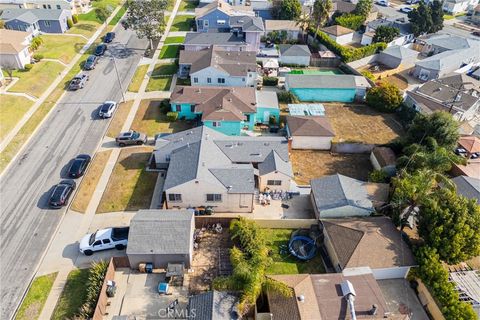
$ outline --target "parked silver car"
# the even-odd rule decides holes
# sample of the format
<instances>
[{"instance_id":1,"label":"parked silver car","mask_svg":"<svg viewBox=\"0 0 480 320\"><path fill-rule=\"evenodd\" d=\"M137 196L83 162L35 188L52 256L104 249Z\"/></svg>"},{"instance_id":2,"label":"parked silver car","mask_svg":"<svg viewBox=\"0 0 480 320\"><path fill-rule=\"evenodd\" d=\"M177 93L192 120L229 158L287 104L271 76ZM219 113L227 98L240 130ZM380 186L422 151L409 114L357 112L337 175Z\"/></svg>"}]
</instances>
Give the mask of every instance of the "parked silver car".
<instances>
[{"instance_id":1,"label":"parked silver car","mask_svg":"<svg viewBox=\"0 0 480 320\"><path fill-rule=\"evenodd\" d=\"M145 134L137 132L132 130L127 132L120 133L120 135L116 137L116 142L118 146L123 147L129 145L139 145L146 144L147 142L147 137Z\"/></svg>"}]
</instances>

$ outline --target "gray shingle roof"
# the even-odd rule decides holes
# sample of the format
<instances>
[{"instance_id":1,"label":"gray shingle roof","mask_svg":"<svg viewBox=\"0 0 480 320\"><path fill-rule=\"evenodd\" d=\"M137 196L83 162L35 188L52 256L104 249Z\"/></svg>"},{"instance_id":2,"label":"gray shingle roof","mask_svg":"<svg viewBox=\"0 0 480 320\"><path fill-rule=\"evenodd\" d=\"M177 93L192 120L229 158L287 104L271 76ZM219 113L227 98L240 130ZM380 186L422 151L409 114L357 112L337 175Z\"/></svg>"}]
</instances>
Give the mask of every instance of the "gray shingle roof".
<instances>
[{"instance_id":1,"label":"gray shingle roof","mask_svg":"<svg viewBox=\"0 0 480 320\"><path fill-rule=\"evenodd\" d=\"M200 320L234 320L238 319L237 310L238 297L226 292L214 291L207 292L192 296L189 298L188 309L190 314L189 319Z\"/></svg>"},{"instance_id":2,"label":"gray shingle roof","mask_svg":"<svg viewBox=\"0 0 480 320\"><path fill-rule=\"evenodd\" d=\"M389 26L400 29L399 30L401 35L407 35L412 33L411 28L411 23L407 22L397 21L399 20L385 19L378 19L371 21L368 23L368 27L373 29L375 30L380 26Z\"/></svg>"},{"instance_id":3,"label":"gray shingle roof","mask_svg":"<svg viewBox=\"0 0 480 320\"><path fill-rule=\"evenodd\" d=\"M172 172L177 172L182 174L167 174L167 176L164 184L164 188L167 189L177 186L192 180L197 176L198 161L200 153L200 149L201 143L196 141L195 143L187 145L179 149L175 150L171 153L169 170L172 170Z\"/></svg>"},{"instance_id":4,"label":"gray shingle roof","mask_svg":"<svg viewBox=\"0 0 480 320\"><path fill-rule=\"evenodd\" d=\"M234 16L230 17L230 27L236 27L241 28L243 32L248 31L255 31L262 32L266 29L264 29L263 21L261 17L243 16Z\"/></svg>"},{"instance_id":5,"label":"gray shingle roof","mask_svg":"<svg viewBox=\"0 0 480 320\"><path fill-rule=\"evenodd\" d=\"M432 46L438 47L447 50L453 50L470 48L474 43L479 42L478 40L454 35L447 34L443 34L439 35L435 34L430 36L423 40L426 43Z\"/></svg>"},{"instance_id":6,"label":"gray shingle roof","mask_svg":"<svg viewBox=\"0 0 480 320\"><path fill-rule=\"evenodd\" d=\"M293 173L291 165L280 158L280 156L273 150L266 158L263 162L258 164L259 174L262 175L269 174L269 173L278 171L288 176L293 178Z\"/></svg>"},{"instance_id":7,"label":"gray shingle roof","mask_svg":"<svg viewBox=\"0 0 480 320\"><path fill-rule=\"evenodd\" d=\"M184 45L203 45L207 46L214 45L235 45L246 44L245 39L237 36L235 34L227 32L222 33L204 32L188 32L184 41Z\"/></svg>"},{"instance_id":8,"label":"gray shingle roof","mask_svg":"<svg viewBox=\"0 0 480 320\"><path fill-rule=\"evenodd\" d=\"M252 193L255 191L254 170L253 166L250 164L246 165L233 165L229 167L221 168L215 168L209 169L212 173L227 189L229 193Z\"/></svg>"},{"instance_id":9,"label":"gray shingle roof","mask_svg":"<svg viewBox=\"0 0 480 320\"><path fill-rule=\"evenodd\" d=\"M307 45L295 45L285 44L282 44L278 45L280 52L281 56L302 56L302 57L306 56L310 57L311 53Z\"/></svg>"},{"instance_id":10,"label":"gray shingle roof","mask_svg":"<svg viewBox=\"0 0 480 320\"><path fill-rule=\"evenodd\" d=\"M132 219L130 224L129 237L127 249L127 254L189 254L191 249L193 238L193 231L192 224L194 217L192 212L188 210L140 210Z\"/></svg>"},{"instance_id":11,"label":"gray shingle roof","mask_svg":"<svg viewBox=\"0 0 480 320\"><path fill-rule=\"evenodd\" d=\"M286 83L288 84L288 88L353 88L357 88L357 83L356 78L363 79L365 78L361 76L349 75L345 74L339 75L331 75L291 74L286 74Z\"/></svg>"},{"instance_id":12,"label":"gray shingle roof","mask_svg":"<svg viewBox=\"0 0 480 320\"><path fill-rule=\"evenodd\" d=\"M480 179L478 179L471 177L463 176L459 176L452 179L452 180L455 184L457 189L457 193L469 199L476 199L478 204L480 204Z\"/></svg>"},{"instance_id":13,"label":"gray shingle roof","mask_svg":"<svg viewBox=\"0 0 480 320\"><path fill-rule=\"evenodd\" d=\"M388 47L379 54L392 56L401 59L403 59L415 56L416 57L419 53L420 52L401 46L392 46Z\"/></svg>"},{"instance_id":14,"label":"gray shingle roof","mask_svg":"<svg viewBox=\"0 0 480 320\"><path fill-rule=\"evenodd\" d=\"M61 10L51 9L5 9L1 15L1 19L6 20L17 19L29 23L33 23L39 20L58 20L62 14L66 10L60 9Z\"/></svg>"},{"instance_id":15,"label":"gray shingle roof","mask_svg":"<svg viewBox=\"0 0 480 320\"><path fill-rule=\"evenodd\" d=\"M364 182L339 174L333 175L311 180L311 189L314 196L315 204L319 211L346 206L352 206L369 210L374 211L372 203L368 196L366 187Z\"/></svg>"},{"instance_id":16,"label":"gray shingle roof","mask_svg":"<svg viewBox=\"0 0 480 320\"><path fill-rule=\"evenodd\" d=\"M214 142L218 147L232 162L241 163L249 162L250 163L258 163L263 162L273 149L279 155L282 160L289 161L288 150L288 142L285 138L275 137L256 137L258 138L244 137L239 136L232 139L219 139Z\"/></svg>"}]
</instances>

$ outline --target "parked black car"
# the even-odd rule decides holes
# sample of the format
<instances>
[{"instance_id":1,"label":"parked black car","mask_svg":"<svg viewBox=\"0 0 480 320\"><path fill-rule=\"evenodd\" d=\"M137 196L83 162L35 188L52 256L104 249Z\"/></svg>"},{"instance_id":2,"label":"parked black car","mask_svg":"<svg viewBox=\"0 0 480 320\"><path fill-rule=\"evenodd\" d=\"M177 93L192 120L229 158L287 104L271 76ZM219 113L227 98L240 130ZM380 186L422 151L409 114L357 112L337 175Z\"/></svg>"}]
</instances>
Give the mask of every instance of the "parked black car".
<instances>
[{"instance_id":1,"label":"parked black car","mask_svg":"<svg viewBox=\"0 0 480 320\"><path fill-rule=\"evenodd\" d=\"M94 69L98 61L98 57L95 55L90 55L85 62L84 67L85 70L90 70Z\"/></svg>"},{"instance_id":2,"label":"parked black car","mask_svg":"<svg viewBox=\"0 0 480 320\"><path fill-rule=\"evenodd\" d=\"M55 186L50 197L49 202L49 207L57 209L68 204L69 199L76 187L75 181L71 180L63 180Z\"/></svg>"},{"instance_id":3,"label":"parked black car","mask_svg":"<svg viewBox=\"0 0 480 320\"><path fill-rule=\"evenodd\" d=\"M77 178L82 176L85 172L87 167L91 160L91 156L84 154L79 154L73 161L73 162L68 171L68 176L72 178Z\"/></svg>"},{"instance_id":4,"label":"parked black car","mask_svg":"<svg viewBox=\"0 0 480 320\"><path fill-rule=\"evenodd\" d=\"M103 56L105 52L107 49L107 45L103 43L101 44L100 44L96 47L95 51L95 55L98 56Z\"/></svg>"},{"instance_id":5,"label":"parked black car","mask_svg":"<svg viewBox=\"0 0 480 320\"><path fill-rule=\"evenodd\" d=\"M105 35L104 40L104 42L107 43L109 43L113 41L115 37L115 33L113 32L109 32Z\"/></svg>"}]
</instances>

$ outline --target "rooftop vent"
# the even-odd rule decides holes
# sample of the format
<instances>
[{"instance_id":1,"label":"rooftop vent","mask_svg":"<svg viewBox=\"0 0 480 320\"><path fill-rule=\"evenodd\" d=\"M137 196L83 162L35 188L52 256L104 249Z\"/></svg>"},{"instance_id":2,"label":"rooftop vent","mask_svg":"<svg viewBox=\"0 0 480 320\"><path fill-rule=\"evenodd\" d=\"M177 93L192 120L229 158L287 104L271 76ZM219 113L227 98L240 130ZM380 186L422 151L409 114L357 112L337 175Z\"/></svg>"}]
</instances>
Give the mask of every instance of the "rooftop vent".
<instances>
[{"instance_id":1,"label":"rooftop vent","mask_svg":"<svg viewBox=\"0 0 480 320\"><path fill-rule=\"evenodd\" d=\"M227 148L233 148L233 144L228 144L224 146Z\"/></svg>"},{"instance_id":2,"label":"rooftop vent","mask_svg":"<svg viewBox=\"0 0 480 320\"><path fill-rule=\"evenodd\" d=\"M305 299L304 295L299 295L297 298L299 302L304 302L305 300Z\"/></svg>"},{"instance_id":3,"label":"rooftop vent","mask_svg":"<svg viewBox=\"0 0 480 320\"><path fill-rule=\"evenodd\" d=\"M251 153L250 156L256 156L258 157L262 154L258 153Z\"/></svg>"},{"instance_id":4,"label":"rooftop vent","mask_svg":"<svg viewBox=\"0 0 480 320\"><path fill-rule=\"evenodd\" d=\"M269 146L271 144L269 142L265 142L264 145L265 146Z\"/></svg>"}]
</instances>

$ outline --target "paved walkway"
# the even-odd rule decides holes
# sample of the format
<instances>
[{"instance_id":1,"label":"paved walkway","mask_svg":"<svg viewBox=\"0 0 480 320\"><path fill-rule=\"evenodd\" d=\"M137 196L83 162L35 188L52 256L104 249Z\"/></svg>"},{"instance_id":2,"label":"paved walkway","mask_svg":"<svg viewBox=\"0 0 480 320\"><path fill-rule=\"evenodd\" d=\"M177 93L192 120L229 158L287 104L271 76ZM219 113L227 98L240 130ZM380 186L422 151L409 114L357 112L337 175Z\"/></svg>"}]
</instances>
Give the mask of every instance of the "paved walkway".
<instances>
[{"instance_id":1,"label":"paved walkway","mask_svg":"<svg viewBox=\"0 0 480 320\"><path fill-rule=\"evenodd\" d=\"M50 319L52 315L57 302L65 285L67 277L71 270L78 265L83 257L78 252L78 244L67 245L72 242L72 237L79 239L87 233L91 226L96 215L95 214L114 168L120 154L121 148L115 148L110 155L85 214L80 214L69 210L56 235L51 248L49 248L47 255L58 261L54 264L60 269L51 291L48 297L39 319ZM149 79L148 74L152 72L158 60L159 55L164 42L180 4L181 0L176 0L174 9L165 29L165 34L163 35L148 69L147 74L144 78L128 115L122 127L122 131L126 131L130 129L140 104L141 100L148 96L145 92ZM49 270L49 272L56 272L50 269L53 261L44 260L46 266L41 265L40 270ZM101 141L97 149L101 147L104 141ZM163 94L171 94L168 92Z\"/></svg>"},{"instance_id":2,"label":"paved walkway","mask_svg":"<svg viewBox=\"0 0 480 320\"><path fill-rule=\"evenodd\" d=\"M75 56L72 60L53 82L44 92L34 104L16 125L5 137L0 144L0 152L4 150L6 146L10 143L20 130L30 118L63 80L64 78L76 64L80 60L82 56L100 35L107 26L109 22L113 19L121 7L120 6L114 10L111 15L107 20L95 33ZM42 125L39 123L37 127L38 128ZM50 112L56 108L54 106ZM44 119L44 120L48 118L48 114ZM28 141L28 140L24 142L24 146ZM58 101L63 97L60 97Z\"/></svg>"}]
</instances>

